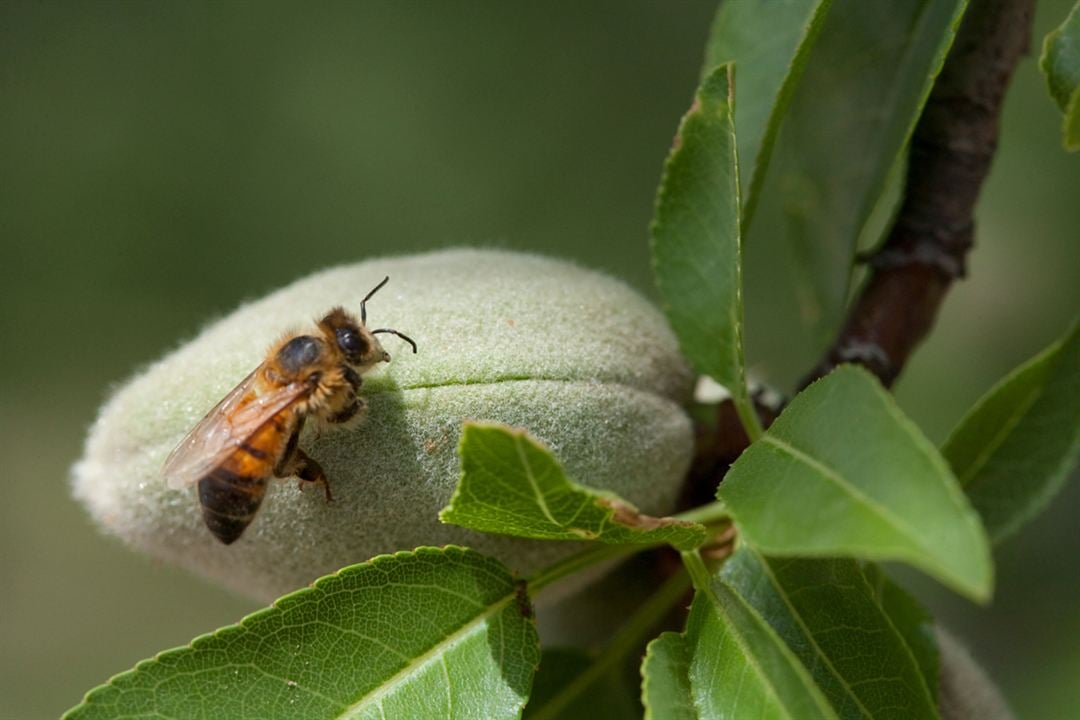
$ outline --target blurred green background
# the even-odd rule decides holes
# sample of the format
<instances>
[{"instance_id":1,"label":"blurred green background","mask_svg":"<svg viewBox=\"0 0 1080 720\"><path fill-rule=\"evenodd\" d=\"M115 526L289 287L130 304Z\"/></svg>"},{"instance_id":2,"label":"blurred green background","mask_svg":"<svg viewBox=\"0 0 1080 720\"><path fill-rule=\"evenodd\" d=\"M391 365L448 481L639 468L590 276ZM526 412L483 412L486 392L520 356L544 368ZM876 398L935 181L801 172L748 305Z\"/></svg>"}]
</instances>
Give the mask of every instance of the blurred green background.
<instances>
[{"instance_id":1,"label":"blurred green background","mask_svg":"<svg viewBox=\"0 0 1080 720\"><path fill-rule=\"evenodd\" d=\"M497 245L567 256L617 275L651 294L645 238L661 163L694 88L715 0L681 1L326 3L65 3L4 0L0 5L0 424L5 484L0 523L0 718L48 718L77 703L84 691L142 658L239 618L256 606L168 567L156 566L99 534L68 493L68 471L109 388L236 305L316 269L369 256L467 244ZM949 296L935 336L917 355L897 390L901 402L933 439L938 440L992 381L1061 333L1080 304L1077 228L1080 223L1080 157L1059 150L1059 116L1030 57L1020 68L1008 103L1001 149L982 202L970 277ZM1075 482L1034 526L999 551L999 591L992 607L977 608L919 580L919 592L974 649L1023 717L1064 717L1080 708L1080 536L1074 528L1080 488ZM754 350L778 344L775 330L750 327L750 363L765 377L786 377L803 369ZM766 315L784 275L762 266L748 269L749 318ZM1041 0L1036 39L1065 16L1069 0Z\"/></svg>"}]
</instances>

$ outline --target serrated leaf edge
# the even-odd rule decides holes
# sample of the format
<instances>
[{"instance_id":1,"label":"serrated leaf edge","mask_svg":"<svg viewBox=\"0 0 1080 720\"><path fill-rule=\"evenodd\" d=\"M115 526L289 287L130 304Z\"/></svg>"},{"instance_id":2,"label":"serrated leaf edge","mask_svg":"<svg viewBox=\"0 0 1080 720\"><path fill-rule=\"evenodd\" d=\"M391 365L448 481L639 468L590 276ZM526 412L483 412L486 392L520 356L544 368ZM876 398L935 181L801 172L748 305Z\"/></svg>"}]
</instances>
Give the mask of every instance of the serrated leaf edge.
<instances>
[{"instance_id":1,"label":"serrated leaf edge","mask_svg":"<svg viewBox=\"0 0 1080 720\"><path fill-rule=\"evenodd\" d=\"M654 649L662 643L669 642L679 644L679 652L686 653L686 641L685 633L679 633L666 630L647 644L645 654L640 665L639 672L642 678L640 700L645 711L643 720L670 720L666 718L657 717L649 701L649 694L647 690L651 680L655 680L655 676L647 674L646 669L650 659L656 657ZM689 678L685 677L687 693L686 700L688 709L696 714L696 709L689 691Z\"/></svg>"},{"instance_id":2,"label":"serrated leaf edge","mask_svg":"<svg viewBox=\"0 0 1080 720\"><path fill-rule=\"evenodd\" d=\"M750 181L744 194L745 200L741 214L741 232L743 239L747 236L760 199L761 192L783 118L806 67L810 53L820 34L826 18L834 0L819 0L809 16L783 81L774 98L765 129L755 156Z\"/></svg>"},{"instance_id":3,"label":"serrated leaf edge","mask_svg":"<svg viewBox=\"0 0 1080 720\"><path fill-rule=\"evenodd\" d=\"M440 547L428 546L378 555L364 562L347 566L316 580L307 587L298 589L280 597L268 606L245 616L238 622L195 637L188 644L161 651L151 657L139 661L130 669L114 674L105 682L87 691L79 704L69 709L61 716L61 720L69 720L93 700L95 695L114 686L117 681L145 671L147 666L167 660L171 657L197 649L207 641L247 630L252 623L274 612L283 610L290 604L301 600L322 586L364 567L373 567L405 557L426 556L462 556L472 555L489 560L493 560L467 547L450 544ZM513 590L495 603L501 609L516 599L519 591L516 584ZM471 621L451 635L456 641L462 638L461 631L475 623ZM400 670L388 682L399 680ZM344 710L347 714L358 705L354 704ZM379 690L377 689L360 700L358 704ZM527 698L521 700L521 709L526 704ZM434 647L445 647L444 642ZM532 618L525 618L530 622L535 623Z\"/></svg>"},{"instance_id":4,"label":"serrated leaf edge","mask_svg":"<svg viewBox=\"0 0 1080 720\"><path fill-rule=\"evenodd\" d=\"M553 517L535 481L532 468L524 453L522 443L527 442L549 454L567 482L577 490L590 496L593 503L607 511L605 522L635 532L646 533L666 527L677 527L695 531L698 536L691 544L646 540L639 544L669 544L681 550L687 550L702 545L707 538L707 529L699 523L668 517L656 517L640 513L636 506L613 493L584 486L572 479L566 472L561 462L546 445L532 436L527 429L510 426L502 423L469 420L464 423L458 446L458 455L462 455L465 446L473 430L500 430L513 437L520 462L525 470L538 505L552 525L576 536L575 538L538 538L531 536L519 536L555 542L583 540L615 545L631 545L639 543L608 543L602 538L603 533L597 533L581 528L565 526ZM462 484L459 480L448 504L439 512L438 519L444 523L457 525L461 511L455 509L455 504L462 496ZM643 523L655 526L646 528L640 527Z\"/></svg>"},{"instance_id":5,"label":"serrated leaf edge","mask_svg":"<svg viewBox=\"0 0 1080 720\"><path fill-rule=\"evenodd\" d=\"M946 493L961 512L967 524L981 539L982 556L979 560L985 577L980 585L969 585L936 562L932 565L904 549L898 549L891 554L888 550L870 550L857 546L840 549L859 557L876 560L903 559L918 567L933 570L935 577L956 591L980 603L988 603L993 591L994 571L989 538L980 518L956 480L948 464L937 449L925 436L915 423L901 411L893 398L874 375L861 366L853 364L841 364L827 375L814 381L808 388L823 382L839 373L857 375L870 382L876 397L888 413L899 425L942 476L951 480L946 482ZM752 545L768 554L777 556L836 557L837 551L817 551L811 548L794 552L755 541ZM766 434L758 442L772 439L770 443L778 447L785 446L802 455L806 454L793 447ZM815 467L819 465L834 474L829 468L810 456L805 456ZM721 483L717 496L723 488ZM915 537L921 539L916 532Z\"/></svg>"}]
</instances>

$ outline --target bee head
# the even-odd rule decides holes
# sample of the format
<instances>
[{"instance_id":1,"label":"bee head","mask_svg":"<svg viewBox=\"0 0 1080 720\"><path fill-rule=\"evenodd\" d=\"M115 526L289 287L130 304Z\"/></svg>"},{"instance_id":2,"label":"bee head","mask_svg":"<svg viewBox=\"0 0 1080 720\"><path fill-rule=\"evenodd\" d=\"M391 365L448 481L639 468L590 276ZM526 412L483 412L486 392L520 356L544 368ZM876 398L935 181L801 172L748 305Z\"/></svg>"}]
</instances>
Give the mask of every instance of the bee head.
<instances>
[{"instance_id":1,"label":"bee head","mask_svg":"<svg viewBox=\"0 0 1080 720\"><path fill-rule=\"evenodd\" d=\"M335 307L319 322L319 326L329 341L335 343L350 364L363 370L370 368L379 362L388 362L391 358L375 337L376 334L387 333L397 335L411 345L414 353L418 350L414 341L394 329L385 328L369 329L366 325L366 302L389 281L388 276L364 297L361 303L361 317L359 322L350 314L341 307Z\"/></svg>"},{"instance_id":2,"label":"bee head","mask_svg":"<svg viewBox=\"0 0 1080 720\"><path fill-rule=\"evenodd\" d=\"M355 318L342 308L336 307L319 321L319 326L328 341L337 347L351 366L366 369L380 362L390 360L390 355L385 352L376 338L362 323L357 322Z\"/></svg>"}]
</instances>

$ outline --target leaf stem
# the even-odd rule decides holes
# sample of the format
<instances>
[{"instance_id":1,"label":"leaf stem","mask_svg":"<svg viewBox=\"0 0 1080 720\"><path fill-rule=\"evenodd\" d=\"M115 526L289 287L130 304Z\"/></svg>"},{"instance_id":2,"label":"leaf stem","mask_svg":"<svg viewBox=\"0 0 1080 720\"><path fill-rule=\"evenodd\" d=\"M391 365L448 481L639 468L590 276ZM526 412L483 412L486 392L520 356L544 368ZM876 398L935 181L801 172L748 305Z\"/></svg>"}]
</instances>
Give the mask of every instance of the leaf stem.
<instances>
[{"instance_id":1,"label":"leaf stem","mask_svg":"<svg viewBox=\"0 0 1080 720\"><path fill-rule=\"evenodd\" d=\"M750 399L745 387L743 387L737 392L732 394L732 400L740 421L749 439L750 443L757 441L763 433L763 428L752 401Z\"/></svg>"},{"instance_id":2,"label":"leaf stem","mask_svg":"<svg viewBox=\"0 0 1080 720\"><path fill-rule=\"evenodd\" d=\"M596 564L663 546L663 541L658 543L617 545L613 544L600 544L568 557L540 570L527 580L530 595L534 597L547 587L570 575ZM725 504L721 501L716 501L673 516L677 520L702 523L712 530L719 529L713 526L728 522L729 517Z\"/></svg>"},{"instance_id":3,"label":"leaf stem","mask_svg":"<svg viewBox=\"0 0 1080 720\"><path fill-rule=\"evenodd\" d=\"M707 594L711 593L712 574L708 569L703 560L700 553L696 550L682 552L681 557L684 565L692 581L694 588L698 591Z\"/></svg>"},{"instance_id":4,"label":"leaf stem","mask_svg":"<svg viewBox=\"0 0 1080 720\"><path fill-rule=\"evenodd\" d=\"M563 688L545 704L529 714L530 720L548 720L559 717L567 707L593 684L615 668L633 651L642 646L647 636L670 609L685 596L691 585L689 574L677 571L663 583L658 590L647 599L621 627L588 668Z\"/></svg>"},{"instance_id":5,"label":"leaf stem","mask_svg":"<svg viewBox=\"0 0 1080 720\"><path fill-rule=\"evenodd\" d=\"M695 522L707 525L711 525L722 521L726 521L729 517L728 511L724 502L718 500L711 503L697 507L674 516L675 519L683 521Z\"/></svg>"},{"instance_id":6,"label":"leaf stem","mask_svg":"<svg viewBox=\"0 0 1080 720\"><path fill-rule=\"evenodd\" d=\"M540 570L528 580L530 595L534 596L548 586L574 573L599 563L663 546L662 542L646 544L636 544L618 545L600 544L568 557ZM725 504L719 500L673 516L677 520L696 522L710 526L728 521L728 515Z\"/></svg>"},{"instance_id":7,"label":"leaf stem","mask_svg":"<svg viewBox=\"0 0 1080 720\"><path fill-rule=\"evenodd\" d=\"M527 581L530 595L534 597L548 586L574 573L596 564L649 549L657 545L608 545L604 544L586 550L566 558L540 570Z\"/></svg>"}]
</instances>

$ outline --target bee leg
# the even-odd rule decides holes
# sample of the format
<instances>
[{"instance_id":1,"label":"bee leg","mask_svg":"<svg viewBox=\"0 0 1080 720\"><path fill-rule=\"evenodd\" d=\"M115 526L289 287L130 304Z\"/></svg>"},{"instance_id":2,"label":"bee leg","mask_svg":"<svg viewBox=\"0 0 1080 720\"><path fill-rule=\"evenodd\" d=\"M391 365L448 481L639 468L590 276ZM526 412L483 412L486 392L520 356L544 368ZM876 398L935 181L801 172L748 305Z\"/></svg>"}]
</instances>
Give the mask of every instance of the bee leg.
<instances>
[{"instance_id":1,"label":"bee leg","mask_svg":"<svg viewBox=\"0 0 1080 720\"><path fill-rule=\"evenodd\" d=\"M285 478L293 474L293 469L296 465L299 439L303 428L304 421L302 417L297 423L288 440L286 446L274 468L273 472L276 477Z\"/></svg>"},{"instance_id":2,"label":"bee leg","mask_svg":"<svg viewBox=\"0 0 1080 720\"><path fill-rule=\"evenodd\" d=\"M348 422L356 417L360 411L366 407L366 402L361 398L354 396L351 402L325 421L331 424L342 424Z\"/></svg>"},{"instance_id":3,"label":"bee leg","mask_svg":"<svg viewBox=\"0 0 1080 720\"><path fill-rule=\"evenodd\" d=\"M341 369L344 377L351 387L354 393L358 392L362 384L362 377L353 368L346 364L342 364Z\"/></svg>"},{"instance_id":4,"label":"bee leg","mask_svg":"<svg viewBox=\"0 0 1080 720\"><path fill-rule=\"evenodd\" d=\"M299 488L302 490L305 483L317 483L323 486L326 502L332 502L333 500L328 481L322 467L302 450L296 449L295 454L294 472L300 479Z\"/></svg>"}]
</instances>

